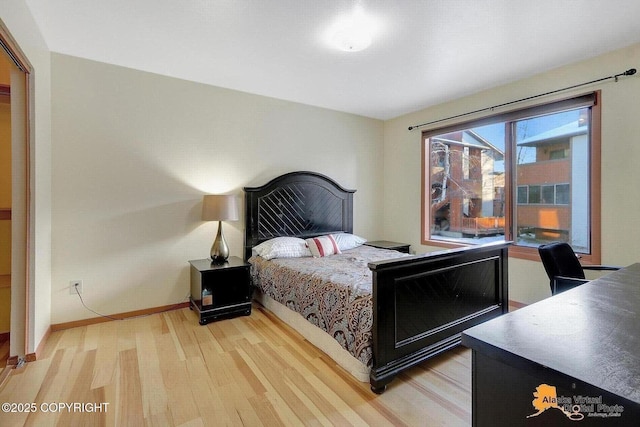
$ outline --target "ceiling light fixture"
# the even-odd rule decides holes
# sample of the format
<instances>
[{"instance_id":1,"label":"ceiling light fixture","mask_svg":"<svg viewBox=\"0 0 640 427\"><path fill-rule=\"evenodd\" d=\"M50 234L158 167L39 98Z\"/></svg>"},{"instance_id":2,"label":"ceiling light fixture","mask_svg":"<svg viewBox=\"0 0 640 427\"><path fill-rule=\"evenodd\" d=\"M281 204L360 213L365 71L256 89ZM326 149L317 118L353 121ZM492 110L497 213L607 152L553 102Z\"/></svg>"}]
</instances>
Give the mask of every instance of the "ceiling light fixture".
<instances>
[{"instance_id":1,"label":"ceiling light fixture","mask_svg":"<svg viewBox=\"0 0 640 427\"><path fill-rule=\"evenodd\" d=\"M338 18L330 29L329 34L330 43L335 47L341 50L349 52L356 52L365 49L371 44L375 26L374 20L364 12L362 6L359 1L355 6L351 13L345 15Z\"/></svg>"}]
</instances>

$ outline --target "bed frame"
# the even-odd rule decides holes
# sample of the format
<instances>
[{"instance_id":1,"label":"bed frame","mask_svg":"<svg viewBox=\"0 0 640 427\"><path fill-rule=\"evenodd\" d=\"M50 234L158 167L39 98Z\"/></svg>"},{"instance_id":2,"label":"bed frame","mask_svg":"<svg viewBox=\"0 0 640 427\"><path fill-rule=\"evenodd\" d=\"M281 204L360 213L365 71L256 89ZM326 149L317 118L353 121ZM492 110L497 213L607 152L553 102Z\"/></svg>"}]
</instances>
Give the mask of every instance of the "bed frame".
<instances>
[{"instance_id":1,"label":"bed frame","mask_svg":"<svg viewBox=\"0 0 640 427\"><path fill-rule=\"evenodd\" d=\"M507 241L492 244L428 253L368 264L373 276L373 364L370 375L371 390L381 394L388 384L398 373L460 344L463 330L508 312ZM251 248L264 241L278 236L294 236L304 238L335 232L353 232L353 190L347 190L328 177L314 172L293 172L277 177L261 187L245 187L245 260L251 256Z\"/></svg>"}]
</instances>

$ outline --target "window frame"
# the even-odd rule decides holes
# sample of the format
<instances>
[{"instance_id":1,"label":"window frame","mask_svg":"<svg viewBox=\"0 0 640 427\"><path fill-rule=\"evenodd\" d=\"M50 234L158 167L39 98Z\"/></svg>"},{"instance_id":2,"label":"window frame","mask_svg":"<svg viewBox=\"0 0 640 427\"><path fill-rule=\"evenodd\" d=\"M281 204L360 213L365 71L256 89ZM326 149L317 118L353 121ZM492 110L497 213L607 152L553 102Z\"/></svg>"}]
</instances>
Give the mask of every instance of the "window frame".
<instances>
[{"instance_id":1,"label":"window frame","mask_svg":"<svg viewBox=\"0 0 640 427\"><path fill-rule=\"evenodd\" d=\"M430 167L431 150L427 148L427 140L434 136L481 126L505 122L505 241L514 241L515 208L518 203L518 189L515 180L516 156L514 156L514 137L510 122L530 117L555 113L572 109L590 107L590 162L589 166L590 180L589 185L590 203L590 254L580 254L581 262L585 264L601 264L601 108L601 90L582 94L479 118L425 130L421 134L422 165L421 190L421 245L451 248L468 246L467 244L431 239L431 198L428 191L431 187L431 176ZM536 261L540 261L537 247L521 246L514 243L510 246L509 253L511 257ZM527 199L529 199L529 189L527 189Z\"/></svg>"}]
</instances>

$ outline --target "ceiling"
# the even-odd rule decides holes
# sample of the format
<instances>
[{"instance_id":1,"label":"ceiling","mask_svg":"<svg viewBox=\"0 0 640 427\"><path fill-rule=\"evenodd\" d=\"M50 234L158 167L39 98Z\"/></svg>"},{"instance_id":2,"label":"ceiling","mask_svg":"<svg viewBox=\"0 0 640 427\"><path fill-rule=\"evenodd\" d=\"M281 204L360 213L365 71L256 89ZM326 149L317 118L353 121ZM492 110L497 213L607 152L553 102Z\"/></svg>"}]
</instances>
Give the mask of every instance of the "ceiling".
<instances>
[{"instance_id":1,"label":"ceiling","mask_svg":"<svg viewBox=\"0 0 640 427\"><path fill-rule=\"evenodd\" d=\"M26 0L50 50L59 53L203 83L381 119L388 119L633 44L640 41L640 0L359 0L365 13L378 24L371 47L359 52L344 52L331 48L326 41L327 30L340 14L352 10L355 0Z\"/></svg>"}]
</instances>

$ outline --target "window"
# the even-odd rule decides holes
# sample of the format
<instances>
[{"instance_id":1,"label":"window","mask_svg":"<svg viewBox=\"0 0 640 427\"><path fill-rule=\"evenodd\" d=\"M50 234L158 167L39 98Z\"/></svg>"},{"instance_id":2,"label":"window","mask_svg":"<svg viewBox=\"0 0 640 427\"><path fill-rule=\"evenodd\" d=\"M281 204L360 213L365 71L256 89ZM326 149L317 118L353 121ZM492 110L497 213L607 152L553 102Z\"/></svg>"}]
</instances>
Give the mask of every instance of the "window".
<instances>
[{"instance_id":1,"label":"window","mask_svg":"<svg viewBox=\"0 0 640 427\"><path fill-rule=\"evenodd\" d=\"M518 204L529 204L528 200L529 200L528 196L529 192L529 186L518 186L518 190L517 201Z\"/></svg>"},{"instance_id":2,"label":"window","mask_svg":"<svg viewBox=\"0 0 640 427\"><path fill-rule=\"evenodd\" d=\"M528 203L531 204L540 204L541 202L541 186L537 185L531 185L533 186L529 186L529 199Z\"/></svg>"},{"instance_id":3,"label":"window","mask_svg":"<svg viewBox=\"0 0 640 427\"><path fill-rule=\"evenodd\" d=\"M565 205L569 204L569 184L554 184L556 185L530 186L518 186L517 205L533 204L548 204Z\"/></svg>"},{"instance_id":4,"label":"window","mask_svg":"<svg viewBox=\"0 0 640 427\"><path fill-rule=\"evenodd\" d=\"M514 241L510 253L528 259L538 259L537 246L556 240L568 242L588 262L599 263L600 203L599 191L600 149L600 110L596 92L569 99L519 110L460 124L423 132L423 243L444 246L478 244L498 240Z\"/></svg>"},{"instance_id":5,"label":"window","mask_svg":"<svg viewBox=\"0 0 640 427\"><path fill-rule=\"evenodd\" d=\"M560 184L556 185L556 191L555 204L559 204L565 205L569 204L569 184Z\"/></svg>"},{"instance_id":6,"label":"window","mask_svg":"<svg viewBox=\"0 0 640 427\"><path fill-rule=\"evenodd\" d=\"M550 151L550 159L554 160L557 159L562 159L566 158L569 150L567 149L556 149L558 150L554 150Z\"/></svg>"}]
</instances>

